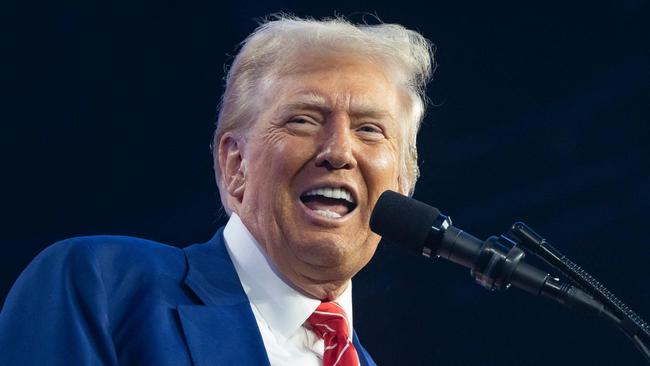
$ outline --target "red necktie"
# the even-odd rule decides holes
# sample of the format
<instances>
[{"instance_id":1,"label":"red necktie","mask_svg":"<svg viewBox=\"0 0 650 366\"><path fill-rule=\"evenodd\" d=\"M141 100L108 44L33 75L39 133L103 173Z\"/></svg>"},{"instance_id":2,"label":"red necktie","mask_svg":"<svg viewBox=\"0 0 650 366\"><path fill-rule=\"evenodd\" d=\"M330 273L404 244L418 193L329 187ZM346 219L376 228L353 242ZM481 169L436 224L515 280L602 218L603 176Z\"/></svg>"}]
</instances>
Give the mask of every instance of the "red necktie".
<instances>
[{"instance_id":1,"label":"red necktie","mask_svg":"<svg viewBox=\"0 0 650 366\"><path fill-rule=\"evenodd\" d=\"M307 320L316 334L324 340L325 348L323 359L323 366L359 366L359 361L358 356L349 334L349 327L346 314L341 306L334 302L323 302Z\"/></svg>"}]
</instances>

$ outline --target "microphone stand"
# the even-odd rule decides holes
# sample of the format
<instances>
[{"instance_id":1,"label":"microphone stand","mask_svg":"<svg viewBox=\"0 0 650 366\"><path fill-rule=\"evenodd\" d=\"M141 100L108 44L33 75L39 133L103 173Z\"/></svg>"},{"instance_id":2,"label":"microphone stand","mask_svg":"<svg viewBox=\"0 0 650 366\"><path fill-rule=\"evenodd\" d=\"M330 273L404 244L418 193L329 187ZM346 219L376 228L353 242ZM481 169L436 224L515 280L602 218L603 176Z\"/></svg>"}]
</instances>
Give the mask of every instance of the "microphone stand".
<instances>
[{"instance_id":1,"label":"microphone stand","mask_svg":"<svg viewBox=\"0 0 650 366\"><path fill-rule=\"evenodd\" d=\"M438 248L437 256L441 256L471 268L471 274L478 283L490 290L504 290L513 285L536 295L542 295L569 307L593 312L613 322L633 343L650 364L650 326L597 280L556 250L545 240L524 223L516 222L507 233L499 237L491 237L484 241L478 252L473 255L458 255L470 251L465 250L463 237L472 237L462 231L451 226L450 220L447 216L441 215L433 226L434 232L438 231L459 238L450 248ZM524 250L531 252L569 278L572 284L564 282L523 262L525 255ZM432 254L426 246L422 254L428 257Z\"/></svg>"},{"instance_id":2,"label":"microphone stand","mask_svg":"<svg viewBox=\"0 0 650 366\"><path fill-rule=\"evenodd\" d=\"M578 286L603 304L606 311L602 314L617 326L633 343L650 364L650 327L644 320L628 307L603 285L593 277L565 256L560 253L543 238L522 222L517 222L511 227L506 236L520 246L524 248L561 272Z\"/></svg>"}]
</instances>

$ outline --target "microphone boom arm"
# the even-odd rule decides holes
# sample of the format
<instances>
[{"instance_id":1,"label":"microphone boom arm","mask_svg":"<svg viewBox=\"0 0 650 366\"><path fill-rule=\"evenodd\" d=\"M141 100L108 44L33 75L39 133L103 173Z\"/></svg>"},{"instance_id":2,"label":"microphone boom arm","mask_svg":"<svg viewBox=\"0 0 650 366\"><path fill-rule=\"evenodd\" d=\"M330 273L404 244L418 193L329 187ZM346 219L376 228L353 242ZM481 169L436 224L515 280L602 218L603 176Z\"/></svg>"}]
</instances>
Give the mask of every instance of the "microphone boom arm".
<instances>
[{"instance_id":1,"label":"microphone boom arm","mask_svg":"<svg viewBox=\"0 0 650 366\"><path fill-rule=\"evenodd\" d=\"M491 291L508 289L512 285L535 295L541 295L569 307L594 312L613 322L632 341L648 362L650 362L650 350L643 340L650 339L647 324L594 278L557 251L525 224L520 222L514 223L508 233L499 237L492 236L481 243L481 240L453 226L449 217L440 214L432 225L427 243L422 250L422 255L429 258L433 255L444 258L470 269L473 277L479 284ZM576 287L523 262L526 254L520 247L532 252L573 281Z\"/></svg>"},{"instance_id":2,"label":"microphone boom arm","mask_svg":"<svg viewBox=\"0 0 650 366\"><path fill-rule=\"evenodd\" d=\"M472 277L481 285L491 291L508 289L511 285L535 295L541 295L567 306L593 312L600 314L604 309L602 304L584 291L524 262L525 252L513 241L505 236L497 237L493 236L483 241L451 225L450 217L440 214L438 219L433 223L429 238L423 248L422 254L427 257L435 256L444 258L465 267L470 268Z\"/></svg>"}]
</instances>

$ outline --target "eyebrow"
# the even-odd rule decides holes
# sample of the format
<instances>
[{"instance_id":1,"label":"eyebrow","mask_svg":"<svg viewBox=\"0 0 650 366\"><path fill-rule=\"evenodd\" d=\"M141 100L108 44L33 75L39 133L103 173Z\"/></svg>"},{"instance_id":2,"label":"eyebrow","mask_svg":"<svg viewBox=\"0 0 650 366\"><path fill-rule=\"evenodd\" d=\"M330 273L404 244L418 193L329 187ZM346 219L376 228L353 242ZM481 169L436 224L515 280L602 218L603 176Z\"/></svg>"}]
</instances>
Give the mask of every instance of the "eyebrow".
<instances>
[{"instance_id":1,"label":"eyebrow","mask_svg":"<svg viewBox=\"0 0 650 366\"><path fill-rule=\"evenodd\" d=\"M289 103L280 106L280 109L283 114L291 111L300 110L314 110L326 114L330 113L332 109L325 98L317 93L313 92L309 92L302 94L293 101ZM367 117L381 119L394 119L394 116L385 109L380 109L367 103L359 102L353 104L352 107L351 115L355 117Z\"/></svg>"}]
</instances>

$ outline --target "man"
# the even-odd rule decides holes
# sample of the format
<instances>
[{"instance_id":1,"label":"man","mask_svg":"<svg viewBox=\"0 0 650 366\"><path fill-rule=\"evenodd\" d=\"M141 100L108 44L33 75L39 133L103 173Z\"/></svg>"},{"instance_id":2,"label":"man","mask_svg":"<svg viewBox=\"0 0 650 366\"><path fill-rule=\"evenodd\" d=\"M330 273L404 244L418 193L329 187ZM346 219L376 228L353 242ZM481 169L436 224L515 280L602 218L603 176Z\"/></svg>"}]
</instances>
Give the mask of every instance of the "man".
<instances>
[{"instance_id":1,"label":"man","mask_svg":"<svg viewBox=\"0 0 650 366\"><path fill-rule=\"evenodd\" d=\"M381 192L390 189L411 194L417 178L415 139L424 110L423 91L431 71L430 45L421 35L397 25L355 26L341 19L322 21L278 17L261 25L245 42L229 71L214 139L214 165L222 202L231 219L209 242L180 249L140 239L123 237L91 237L70 239L46 249L25 270L10 293L0 317L0 364L101 365L359 365L374 365L352 330L351 278L371 259L380 238L369 230L370 213Z\"/></svg>"}]
</instances>

